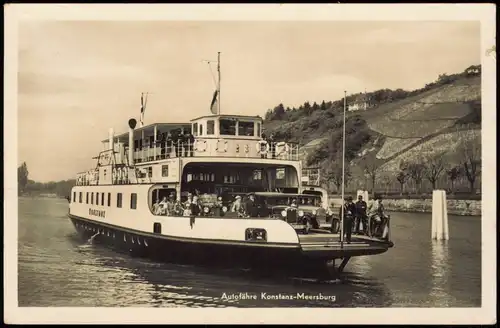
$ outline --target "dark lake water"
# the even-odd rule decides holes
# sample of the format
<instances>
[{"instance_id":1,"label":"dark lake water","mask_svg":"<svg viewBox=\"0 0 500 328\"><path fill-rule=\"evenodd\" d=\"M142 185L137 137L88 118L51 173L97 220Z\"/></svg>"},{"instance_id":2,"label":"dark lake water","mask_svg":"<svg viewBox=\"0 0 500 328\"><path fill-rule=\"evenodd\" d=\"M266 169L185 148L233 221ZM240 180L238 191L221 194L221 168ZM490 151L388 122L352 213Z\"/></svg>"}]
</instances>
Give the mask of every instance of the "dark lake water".
<instances>
[{"instance_id":1,"label":"dark lake water","mask_svg":"<svg viewBox=\"0 0 500 328\"><path fill-rule=\"evenodd\" d=\"M94 245L79 238L67 216L68 203L65 199L21 198L19 202L18 288L19 306L63 306L88 307L101 306L170 307L358 307L481 307L481 217L449 216L450 241L438 242L430 240L431 214L392 213L392 237L396 246L384 254L352 259L347 266L345 276L340 280L321 282L287 275L266 276L259 272L246 269L221 269L159 263L118 253L99 245ZM272 295L303 293L307 295L321 295L335 296L335 300L264 300L260 298L262 292ZM224 294L247 293L251 295L260 295L257 300L248 299L234 300L224 298Z\"/></svg>"}]
</instances>

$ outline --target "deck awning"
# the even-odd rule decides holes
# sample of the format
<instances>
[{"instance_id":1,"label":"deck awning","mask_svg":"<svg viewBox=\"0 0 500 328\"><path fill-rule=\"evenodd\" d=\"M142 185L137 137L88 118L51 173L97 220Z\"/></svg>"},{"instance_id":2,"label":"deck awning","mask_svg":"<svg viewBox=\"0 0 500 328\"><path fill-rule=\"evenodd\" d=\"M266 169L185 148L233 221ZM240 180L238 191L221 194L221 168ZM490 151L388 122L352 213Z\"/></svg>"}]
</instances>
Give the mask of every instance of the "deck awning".
<instances>
[{"instance_id":1,"label":"deck awning","mask_svg":"<svg viewBox=\"0 0 500 328\"><path fill-rule=\"evenodd\" d=\"M145 126L134 129L134 135L137 136L144 132L144 136L150 136L154 135L155 126L158 134L166 132L177 129L191 129L191 123L155 123ZM127 142L129 135L128 131L115 136L115 141L123 142ZM101 141L103 142L107 142L110 140L107 138Z\"/></svg>"}]
</instances>

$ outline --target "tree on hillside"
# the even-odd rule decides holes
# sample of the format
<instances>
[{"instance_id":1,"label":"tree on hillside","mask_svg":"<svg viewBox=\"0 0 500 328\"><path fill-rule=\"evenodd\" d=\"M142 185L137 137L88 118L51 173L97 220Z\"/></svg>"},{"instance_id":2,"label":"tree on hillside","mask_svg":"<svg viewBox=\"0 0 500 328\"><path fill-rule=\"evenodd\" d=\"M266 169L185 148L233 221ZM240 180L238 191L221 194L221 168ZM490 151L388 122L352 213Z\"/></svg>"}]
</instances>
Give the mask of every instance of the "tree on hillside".
<instances>
[{"instance_id":1,"label":"tree on hillside","mask_svg":"<svg viewBox=\"0 0 500 328\"><path fill-rule=\"evenodd\" d=\"M336 187L338 192L342 191L341 190L342 182L342 159L338 157L336 160L330 160L327 164L325 169L325 179L328 181L333 183ZM350 166L346 163L344 170L344 187L346 187L352 177Z\"/></svg>"},{"instance_id":2,"label":"tree on hillside","mask_svg":"<svg viewBox=\"0 0 500 328\"><path fill-rule=\"evenodd\" d=\"M433 190L437 189L436 188L436 185L439 178L445 169L445 163L443 157L444 156L436 156L427 159L425 165L426 166L425 173L426 178L431 182Z\"/></svg>"},{"instance_id":3,"label":"tree on hillside","mask_svg":"<svg viewBox=\"0 0 500 328\"><path fill-rule=\"evenodd\" d=\"M26 162L23 162L19 168L18 166L18 193L21 194L26 190L26 187L28 183L28 178L29 172L27 167Z\"/></svg>"},{"instance_id":4,"label":"tree on hillside","mask_svg":"<svg viewBox=\"0 0 500 328\"><path fill-rule=\"evenodd\" d=\"M373 196L375 192L375 186L377 175L377 166L375 162L373 161L369 161L368 163L364 165L364 172L371 181L372 182L371 187L372 185L372 189L371 192Z\"/></svg>"},{"instance_id":5,"label":"tree on hillside","mask_svg":"<svg viewBox=\"0 0 500 328\"><path fill-rule=\"evenodd\" d=\"M458 149L459 154L461 163L464 170L464 174L469 182L470 192L474 192L474 188L477 177L481 174L481 153L480 144L476 142L474 132L474 130L466 130L461 132L460 131L461 140Z\"/></svg>"},{"instance_id":6,"label":"tree on hillside","mask_svg":"<svg viewBox=\"0 0 500 328\"><path fill-rule=\"evenodd\" d=\"M388 194L388 190L391 184L391 179L388 174L384 174L379 177L379 179L380 183L384 186L385 194Z\"/></svg>"},{"instance_id":7,"label":"tree on hillside","mask_svg":"<svg viewBox=\"0 0 500 328\"><path fill-rule=\"evenodd\" d=\"M410 176L409 176L408 172L404 171L399 171L396 177L397 180L400 184L400 195L403 195L404 191L404 187Z\"/></svg>"},{"instance_id":8,"label":"tree on hillside","mask_svg":"<svg viewBox=\"0 0 500 328\"><path fill-rule=\"evenodd\" d=\"M279 105L274 108L273 112L274 116L273 119L276 120L280 120L284 118L285 116L285 111L284 107L282 103L279 104Z\"/></svg>"},{"instance_id":9,"label":"tree on hillside","mask_svg":"<svg viewBox=\"0 0 500 328\"><path fill-rule=\"evenodd\" d=\"M304 115L308 115L307 116L311 114L313 110L309 102L305 102L303 107L304 113Z\"/></svg>"},{"instance_id":10,"label":"tree on hillside","mask_svg":"<svg viewBox=\"0 0 500 328\"><path fill-rule=\"evenodd\" d=\"M454 184L457 179L462 176L463 176L463 170L461 166L455 166L447 170L446 171L447 177L451 184L451 193L454 193Z\"/></svg>"},{"instance_id":11,"label":"tree on hillside","mask_svg":"<svg viewBox=\"0 0 500 328\"><path fill-rule=\"evenodd\" d=\"M399 171L397 175L396 174L396 179L400 184L400 194L403 195L404 191L404 187L410 176L408 169L408 163L404 161L401 161L399 165Z\"/></svg>"},{"instance_id":12,"label":"tree on hillside","mask_svg":"<svg viewBox=\"0 0 500 328\"><path fill-rule=\"evenodd\" d=\"M323 111L327 109L327 107L325 102L324 99L320 105L320 110Z\"/></svg>"},{"instance_id":13,"label":"tree on hillside","mask_svg":"<svg viewBox=\"0 0 500 328\"><path fill-rule=\"evenodd\" d=\"M408 171L411 178L412 178L416 185L417 189L417 193L421 193L421 184L424 176L425 170L425 164L424 164L420 162L416 162L414 163L410 163L408 166Z\"/></svg>"}]
</instances>

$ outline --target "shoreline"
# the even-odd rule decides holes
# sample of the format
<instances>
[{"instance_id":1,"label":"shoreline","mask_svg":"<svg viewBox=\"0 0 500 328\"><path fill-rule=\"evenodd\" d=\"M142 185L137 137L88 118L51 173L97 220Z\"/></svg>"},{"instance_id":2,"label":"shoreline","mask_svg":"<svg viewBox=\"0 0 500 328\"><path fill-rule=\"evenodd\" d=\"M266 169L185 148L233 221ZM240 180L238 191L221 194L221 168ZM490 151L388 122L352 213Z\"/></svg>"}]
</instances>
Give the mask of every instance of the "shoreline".
<instances>
[{"instance_id":1,"label":"shoreline","mask_svg":"<svg viewBox=\"0 0 500 328\"><path fill-rule=\"evenodd\" d=\"M432 199L384 199L383 202L385 209L389 211L400 212L427 213L432 213ZM447 199L447 212L452 215L469 216L481 216L481 200L461 200Z\"/></svg>"},{"instance_id":2,"label":"shoreline","mask_svg":"<svg viewBox=\"0 0 500 328\"><path fill-rule=\"evenodd\" d=\"M383 198L383 202L384 206L387 211L396 212L419 213L432 213L432 198L418 199L397 199ZM447 199L447 211L449 215L470 216L481 216L481 200L465 200ZM334 203L337 208L340 203L340 198L330 196L330 203Z\"/></svg>"}]
</instances>

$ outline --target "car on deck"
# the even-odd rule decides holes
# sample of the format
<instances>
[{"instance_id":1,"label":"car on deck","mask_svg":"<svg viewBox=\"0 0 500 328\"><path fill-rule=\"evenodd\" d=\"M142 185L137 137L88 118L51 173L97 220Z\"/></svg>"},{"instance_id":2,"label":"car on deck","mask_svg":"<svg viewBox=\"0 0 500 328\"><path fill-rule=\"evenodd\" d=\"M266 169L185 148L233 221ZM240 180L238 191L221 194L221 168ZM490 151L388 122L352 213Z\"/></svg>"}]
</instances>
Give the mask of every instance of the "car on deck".
<instances>
[{"instance_id":1,"label":"car on deck","mask_svg":"<svg viewBox=\"0 0 500 328\"><path fill-rule=\"evenodd\" d=\"M247 193L243 198L243 202L246 202L250 195L254 195L257 208L256 212L258 217L269 217L281 219L287 222L296 229L304 233L308 233L311 229L331 229L331 224L332 216L326 211L322 205L322 201L321 196L317 195L290 193L268 192Z\"/></svg>"}]
</instances>

